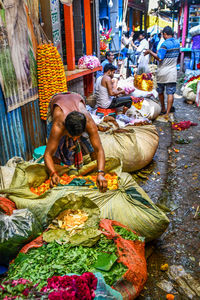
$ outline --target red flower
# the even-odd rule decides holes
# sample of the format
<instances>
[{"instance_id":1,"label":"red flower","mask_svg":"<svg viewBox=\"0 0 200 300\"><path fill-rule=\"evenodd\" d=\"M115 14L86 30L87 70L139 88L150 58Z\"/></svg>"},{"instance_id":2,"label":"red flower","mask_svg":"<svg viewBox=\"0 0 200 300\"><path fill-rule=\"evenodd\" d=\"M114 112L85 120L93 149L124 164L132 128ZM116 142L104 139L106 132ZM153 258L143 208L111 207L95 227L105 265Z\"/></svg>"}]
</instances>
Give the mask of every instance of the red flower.
<instances>
[{"instance_id":1,"label":"red flower","mask_svg":"<svg viewBox=\"0 0 200 300\"><path fill-rule=\"evenodd\" d=\"M30 291L29 290L28 288L24 288L26 289L21 293L25 296L28 296Z\"/></svg>"}]
</instances>

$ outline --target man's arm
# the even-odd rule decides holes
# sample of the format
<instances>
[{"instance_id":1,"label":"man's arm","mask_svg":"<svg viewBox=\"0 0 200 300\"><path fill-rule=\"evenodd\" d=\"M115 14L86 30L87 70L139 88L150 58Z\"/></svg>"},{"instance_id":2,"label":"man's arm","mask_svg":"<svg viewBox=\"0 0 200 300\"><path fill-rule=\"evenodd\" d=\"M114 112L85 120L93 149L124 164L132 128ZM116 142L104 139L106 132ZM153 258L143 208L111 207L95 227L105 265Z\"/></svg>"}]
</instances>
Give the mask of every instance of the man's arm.
<instances>
[{"instance_id":1,"label":"man's arm","mask_svg":"<svg viewBox=\"0 0 200 300\"><path fill-rule=\"evenodd\" d=\"M62 115L58 110L57 112L55 107L54 114L53 123L49 139L47 145L46 150L44 156L45 164L47 168L50 175L52 174L51 179L51 188L54 184L58 184L60 180L60 178L56 172L55 166L53 161L53 157L57 149L64 130L64 126L61 121L62 119Z\"/></svg>"},{"instance_id":2,"label":"man's arm","mask_svg":"<svg viewBox=\"0 0 200 300\"><path fill-rule=\"evenodd\" d=\"M97 179L97 183L101 192L105 192L107 189L107 182L105 178L104 179L105 161L105 156L103 148L99 136L97 127L90 115L87 116L87 121L86 130L89 135L90 141L94 149L97 159L97 164L98 170L103 171L99 173L98 174Z\"/></svg>"},{"instance_id":3,"label":"man's arm","mask_svg":"<svg viewBox=\"0 0 200 300\"><path fill-rule=\"evenodd\" d=\"M113 84L111 78L107 76L107 77L102 79L102 84L107 88L109 96L117 96L121 94L125 94L125 91L123 90L119 90L113 89Z\"/></svg>"},{"instance_id":4,"label":"man's arm","mask_svg":"<svg viewBox=\"0 0 200 300\"><path fill-rule=\"evenodd\" d=\"M157 61L161 61L163 60L159 58L158 55L149 49L145 51L144 56L148 55L149 54L154 57Z\"/></svg>"}]
</instances>

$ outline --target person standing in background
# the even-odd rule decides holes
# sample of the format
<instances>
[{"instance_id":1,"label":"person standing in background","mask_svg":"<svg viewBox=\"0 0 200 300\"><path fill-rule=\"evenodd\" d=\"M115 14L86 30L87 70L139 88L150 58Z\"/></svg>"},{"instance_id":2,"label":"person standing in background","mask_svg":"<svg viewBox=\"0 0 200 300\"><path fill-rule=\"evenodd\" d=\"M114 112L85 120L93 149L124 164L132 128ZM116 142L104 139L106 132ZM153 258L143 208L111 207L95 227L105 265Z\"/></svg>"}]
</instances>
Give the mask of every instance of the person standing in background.
<instances>
[{"instance_id":1,"label":"person standing in background","mask_svg":"<svg viewBox=\"0 0 200 300\"><path fill-rule=\"evenodd\" d=\"M139 35L139 42L140 42L139 46L136 46L133 42L133 46L136 50L136 54L140 55L138 61L138 65L143 57L144 60L144 56L142 55L144 51L145 50L149 49L149 43L144 32L141 32ZM148 65L149 61L149 55L147 55L145 59L145 61Z\"/></svg>"},{"instance_id":2,"label":"person standing in background","mask_svg":"<svg viewBox=\"0 0 200 300\"><path fill-rule=\"evenodd\" d=\"M158 65L157 78L158 87L157 90L159 94L159 98L161 105L161 109L162 109L161 113L167 118L170 112L174 111L173 104L174 99L174 95L176 91L177 71L176 64L177 66L177 61L180 51L180 46L179 41L173 38L173 31L170 26L166 26L163 30L163 36L165 40L158 51L157 54L150 50L146 50L145 55L151 54L159 63ZM165 108L164 95L164 91L166 87L166 93L168 98L167 103L167 111Z\"/></svg>"},{"instance_id":3,"label":"person standing in background","mask_svg":"<svg viewBox=\"0 0 200 300\"><path fill-rule=\"evenodd\" d=\"M196 35L192 37L192 50L191 54L190 69L194 70L193 69L195 64L195 70L197 70L198 69L197 64L200 63L200 34L198 35Z\"/></svg>"}]
</instances>

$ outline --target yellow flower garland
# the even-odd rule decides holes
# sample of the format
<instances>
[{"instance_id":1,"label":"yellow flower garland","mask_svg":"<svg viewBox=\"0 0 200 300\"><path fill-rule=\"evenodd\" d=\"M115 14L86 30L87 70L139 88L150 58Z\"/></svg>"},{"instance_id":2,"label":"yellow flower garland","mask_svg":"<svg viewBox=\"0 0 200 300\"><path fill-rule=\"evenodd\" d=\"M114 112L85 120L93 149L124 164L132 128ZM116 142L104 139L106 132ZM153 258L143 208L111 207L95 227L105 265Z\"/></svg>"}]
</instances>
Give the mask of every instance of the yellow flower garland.
<instances>
[{"instance_id":1,"label":"yellow flower garland","mask_svg":"<svg viewBox=\"0 0 200 300\"><path fill-rule=\"evenodd\" d=\"M42 44L37 47L37 65L38 85L39 101L40 113L41 119L46 120L48 107L50 101L52 96L57 93L62 92L67 92L67 86L66 77L62 60L58 51L56 47L53 46L53 44Z\"/></svg>"}]
</instances>

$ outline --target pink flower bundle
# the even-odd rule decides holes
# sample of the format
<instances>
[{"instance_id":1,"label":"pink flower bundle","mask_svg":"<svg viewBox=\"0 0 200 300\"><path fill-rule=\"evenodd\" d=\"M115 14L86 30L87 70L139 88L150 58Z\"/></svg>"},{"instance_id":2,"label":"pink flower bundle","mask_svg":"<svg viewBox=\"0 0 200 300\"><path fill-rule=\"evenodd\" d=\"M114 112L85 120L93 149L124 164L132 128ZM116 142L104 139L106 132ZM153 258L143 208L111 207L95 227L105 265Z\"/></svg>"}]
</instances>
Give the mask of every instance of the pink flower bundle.
<instances>
[{"instance_id":1,"label":"pink flower bundle","mask_svg":"<svg viewBox=\"0 0 200 300\"><path fill-rule=\"evenodd\" d=\"M125 87L124 90L126 95L128 95L134 91L136 89L132 87Z\"/></svg>"},{"instance_id":2,"label":"pink flower bundle","mask_svg":"<svg viewBox=\"0 0 200 300\"><path fill-rule=\"evenodd\" d=\"M90 55L86 55L82 57L81 57L78 62L78 68L84 68L93 69L100 66L101 65L99 59L95 56Z\"/></svg>"},{"instance_id":3,"label":"pink flower bundle","mask_svg":"<svg viewBox=\"0 0 200 300\"><path fill-rule=\"evenodd\" d=\"M97 284L97 279L93 273L92 273L87 272L80 276L76 275L68 276L69 275L61 276L52 276L54 277L47 279L48 283L47 286L43 287L41 291L47 293L45 292L50 292L48 296L48 299L53 300L79 300L77 299L86 300L91 300L95 298L95 294L94 291L96 290Z\"/></svg>"},{"instance_id":4,"label":"pink flower bundle","mask_svg":"<svg viewBox=\"0 0 200 300\"><path fill-rule=\"evenodd\" d=\"M39 292L36 288L38 284L34 285L31 281L21 278L17 280L13 280L5 281L0 287L0 299L7 300L12 300L20 298L25 299L31 299L37 297L43 297L43 299L56 300L91 300L95 298L95 291L97 287L97 279L93 273L87 272L80 276L76 275L54 276L47 280L47 286L43 287Z\"/></svg>"},{"instance_id":5,"label":"pink flower bundle","mask_svg":"<svg viewBox=\"0 0 200 300\"><path fill-rule=\"evenodd\" d=\"M3 285L0 285L0 298L2 295L3 299L4 300L11 300L16 299L19 295L20 294L26 297L29 295L30 291L33 287L33 286L32 282L28 280L21 278L20 279L14 280L9 280L4 282ZM35 288L37 285L34 286ZM10 295L7 295L8 294ZM7 296L4 296L5 295Z\"/></svg>"}]
</instances>

